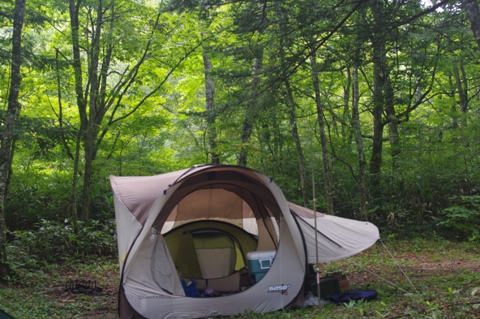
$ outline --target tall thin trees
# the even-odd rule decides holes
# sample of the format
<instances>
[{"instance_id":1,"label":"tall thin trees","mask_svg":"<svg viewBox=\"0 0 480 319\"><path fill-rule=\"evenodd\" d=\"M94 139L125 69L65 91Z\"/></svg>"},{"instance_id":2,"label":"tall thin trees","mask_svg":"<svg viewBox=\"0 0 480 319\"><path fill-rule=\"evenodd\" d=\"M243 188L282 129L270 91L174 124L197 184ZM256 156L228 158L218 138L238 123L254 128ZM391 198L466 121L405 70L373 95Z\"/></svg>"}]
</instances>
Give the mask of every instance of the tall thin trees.
<instances>
[{"instance_id":1,"label":"tall thin trees","mask_svg":"<svg viewBox=\"0 0 480 319\"><path fill-rule=\"evenodd\" d=\"M81 209L79 216L84 222L89 220L91 187L95 172L94 163L103 140L112 125L129 117L153 100L174 71L189 54L198 48L199 44L194 41L185 45L186 49L176 50L174 54L166 50L162 51L162 41L174 35L176 30L166 22L161 21L162 11L131 2L119 0L105 2L101 0L91 3L75 0L69 0L69 10L71 29L71 47L72 53L71 66L74 72L74 82L78 115L80 122L78 128L77 151L83 150L82 167L79 166L81 155L77 153L73 181L73 197L77 198L76 180L82 175L83 183L79 205ZM163 71L151 72L148 67ZM74 211L74 218L78 217Z\"/></svg>"}]
</instances>

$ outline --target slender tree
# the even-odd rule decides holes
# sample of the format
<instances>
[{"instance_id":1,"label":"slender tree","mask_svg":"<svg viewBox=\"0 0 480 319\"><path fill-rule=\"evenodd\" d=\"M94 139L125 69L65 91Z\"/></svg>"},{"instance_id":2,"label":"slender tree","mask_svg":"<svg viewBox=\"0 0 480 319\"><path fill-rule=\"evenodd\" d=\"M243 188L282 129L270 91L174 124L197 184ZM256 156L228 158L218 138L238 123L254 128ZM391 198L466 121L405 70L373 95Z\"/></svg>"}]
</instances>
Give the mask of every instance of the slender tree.
<instances>
[{"instance_id":1,"label":"slender tree","mask_svg":"<svg viewBox=\"0 0 480 319\"><path fill-rule=\"evenodd\" d=\"M462 3L468 19L470 21L471 29L472 31L478 46L479 51L480 49L480 12L478 2L477 0L463 0Z\"/></svg>"},{"instance_id":2,"label":"slender tree","mask_svg":"<svg viewBox=\"0 0 480 319\"><path fill-rule=\"evenodd\" d=\"M6 242L5 205L7 198L9 180L13 171L11 170L15 147L15 130L21 109L21 105L19 101L19 95L22 78L21 76L22 56L22 34L26 9L26 0L16 0L13 17L12 48L10 82L7 111L2 131L3 131L0 147L0 280L7 277L9 269L7 262Z\"/></svg>"},{"instance_id":3,"label":"slender tree","mask_svg":"<svg viewBox=\"0 0 480 319\"><path fill-rule=\"evenodd\" d=\"M215 94L215 87L214 80L212 76L213 66L210 60L209 55L205 48L202 55L204 67L205 81L206 118L207 126L208 151L209 157L209 162L212 164L220 164L220 159L216 149L217 140L216 125Z\"/></svg>"},{"instance_id":4,"label":"slender tree","mask_svg":"<svg viewBox=\"0 0 480 319\"><path fill-rule=\"evenodd\" d=\"M368 220L367 210L368 208L367 204L368 198L368 188L366 180L366 162L364 149L361 128L359 108L359 98L360 100L358 67L356 64L353 68L353 85L352 114L352 122L355 133L355 141L357 153L358 161L358 173L359 195L359 209L360 215L364 220ZM358 57L356 60L358 61Z\"/></svg>"},{"instance_id":5,"label":"slender tree","mask_svg":"<svg viewBox=\"0 0 480 319\"><path fill-rule=\"evenodd\" d=\"M263 70L263 48L259 45L257 50L255 50L255 55L253 59L252 76L250 94L250 98L246 104L240 137L241 147L237 160L237 164L241 166L247 166L248 152L247 146L250 142L256 113L257 115L261 107L260 103L261 99L258 98L260 75Z\"/></svg>"},{"instance_id":6,"label":"slender tree","mask_svg":"<svg viewBox=\"0 0 480 319\"><path fill-rule=\"evenodd\" d=\"M317 114L317 119L319 126L320 144L321 144L324 181L327 214L334 214L333 196L332 173L331 159L326 131L325 114L325 108L321 98L317 60L316 54L316 50L312 50L310 59L311 69L311 73L313 88L315 95L315 102Z\"/></svg>"}]
</instances>

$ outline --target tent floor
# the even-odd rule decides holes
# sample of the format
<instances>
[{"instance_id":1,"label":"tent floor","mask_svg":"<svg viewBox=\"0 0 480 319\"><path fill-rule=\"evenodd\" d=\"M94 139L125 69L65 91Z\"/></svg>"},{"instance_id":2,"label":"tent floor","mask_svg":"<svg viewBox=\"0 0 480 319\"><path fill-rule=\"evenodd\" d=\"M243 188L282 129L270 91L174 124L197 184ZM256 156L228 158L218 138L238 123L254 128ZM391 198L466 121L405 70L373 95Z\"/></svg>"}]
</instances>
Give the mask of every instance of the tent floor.
<instances>
[{"instance_id":1,"label":"tent floor","mask_svg":"<svg viewBox=\"0 0 480 319\"><path fill-rule=\"evenodd\" d=\"M253 282L247 269L243 268L226 277L210 279L191 279L195 281L198 292L202 297L217 297L235 294L243 291L247 289L253 285ZM184 279L187 283L191 280Z\"/></svg>"}]
</instances>

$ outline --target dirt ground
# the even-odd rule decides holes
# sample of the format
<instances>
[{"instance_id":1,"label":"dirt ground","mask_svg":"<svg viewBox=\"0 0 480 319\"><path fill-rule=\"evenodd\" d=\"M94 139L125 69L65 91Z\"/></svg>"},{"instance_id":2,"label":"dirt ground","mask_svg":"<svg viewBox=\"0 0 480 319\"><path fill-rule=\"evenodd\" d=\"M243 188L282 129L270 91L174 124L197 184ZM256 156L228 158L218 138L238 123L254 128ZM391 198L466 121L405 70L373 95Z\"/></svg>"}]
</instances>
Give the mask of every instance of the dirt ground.
<instances>
[{"instance_id":1,"label":"dirt ground","mask_svg":"<svg viewBox=\"0 0 480 319\"><path fill-rule=\"evenodd\" d=\"M372 272L368 271L353 271L348 274L348 278L351 284L352 288L365 286L381 277L389 280L393 271L398 273L403 272L407 273L410 278L421 280L425 277L430 277L441 276L446 273L451 274L460 273L465 270L480 272L480 261L452 260L433 261L419 255L402 256L402 258L408 258L409 263L415 266L402 266L401 269L391 269L396 267L389 266L373 267ZM86 295L66 290L63 286L52 287L52 294L56 295L60 302L65 304L78 302L79 299L86 300L91 307L91 311L87 310L87 314L77 316L73 318L80 318L107 319L118 318L117 313L118 284L119 280L117 270L112 272L103 274L103 278L98 282L98 286L102 291L91 295ZM473 291L479 283L472 283L471 287L463 287ZM480 298L480 288L475 297Z\"/></svg>"}]
</instances>

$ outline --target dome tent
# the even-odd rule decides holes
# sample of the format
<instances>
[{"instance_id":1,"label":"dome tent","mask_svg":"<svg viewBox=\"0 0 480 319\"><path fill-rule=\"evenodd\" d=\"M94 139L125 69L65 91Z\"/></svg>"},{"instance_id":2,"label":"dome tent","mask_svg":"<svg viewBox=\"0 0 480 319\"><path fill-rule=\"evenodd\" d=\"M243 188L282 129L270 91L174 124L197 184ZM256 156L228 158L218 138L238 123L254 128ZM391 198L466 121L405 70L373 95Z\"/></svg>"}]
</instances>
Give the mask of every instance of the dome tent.
<instances>
[{"instance_id":1,"label":"dome tent","mask_svg":"<svg viewBox=\"0 0 480 319\"><path fill-rule=\"evenodd\" d=\"M257 241L256 237L237 226L225 222L210 220L204 220L202 221L196 221L181 225L165 234L164 238L170 251L178 273L181 277L190 278L214 279L228 276L235 272L239 271L247 266L247 253L251 251L255 251L257 246Z\"/></svg>"},{"instance_id":2,"label":"dome tent","mask_svg":"<svg viewBox=\"0 0 480 319\"><path fill-rule=\"evenodd\" d=\"M223 165L202 165L183 170L159 175L142 177L111 177L116 215L119 258L121 269L121 288L119 292L119 314L121 318L188 318L239 314L247 312L267 312L290 306L302 292L307 266L316 259L311 257L317 247L322 262L348 257L370 247L378 238L378 230L373 224L317 214L305 208L289 203L273 181L256 171L243 167ZM244 274L251 271L245 259L249 252L275 251L274 259L261 279L256 281L244 281ZM224 292L213 298L190 297L185 295L182 279L200 283L205 288L214 285ZM176 240L168 239L175 231L182 236L183 246ZM317 218L319 236L311 235L316 233L311 223ZM194 264L197 270L185 270ZM318 237L318 244L311 240ZM197 246L199 240L203 246Z\"/></svg>"}]
</instances>

